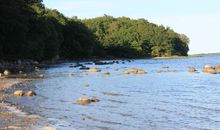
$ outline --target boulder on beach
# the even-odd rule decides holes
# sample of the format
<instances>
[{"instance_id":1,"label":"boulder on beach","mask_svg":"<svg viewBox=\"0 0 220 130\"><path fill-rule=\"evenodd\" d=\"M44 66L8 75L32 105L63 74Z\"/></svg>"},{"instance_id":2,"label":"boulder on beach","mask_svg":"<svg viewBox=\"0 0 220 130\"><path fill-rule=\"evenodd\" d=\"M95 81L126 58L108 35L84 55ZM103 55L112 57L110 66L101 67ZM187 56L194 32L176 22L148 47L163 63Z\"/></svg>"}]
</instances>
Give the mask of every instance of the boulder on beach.
<instances>
[{"instance_id":1,"label":"boulder on beach","mask_svg":"<svg viewBox=\"0 0 220 130\"><path fill-rule=\"evenodd\" d=\"M91 68L87 71L92 72L101 72L101 70L97 68Z\"/></svg>"},{"instance_id":2,"label":"boulder on beach","mask_svg":"<svg viewBox=\"0 0 220 130\"><path fill-rule=\"evenodd\" d=\"M25 93L21 90L18 90L14 92L14 96L24 96Z\"/></svg>"},{"instance_id":3,"label":"boulder on beach","mask_svg":"<svg viewBox=\"0 0 220 130\"><path fill-rule=\"evenodd\" d=\"M11 74L9 70L6 70L2 73L6 76L7 76Z\"/></svg>"},{"instance_id":4,"label":"boulder on beach","mask_svg":"<svg viewBox=\"0 0 220 130\"><path fill-rule=\"evenodd\" d=\"M33 91L27 91L29 92L25 93L25 96L36 96L37 94Z\"/></svg>"},{"instance_id":5,"label":"boulder on beach","mask_svg":"<svg viewBox=\"0 0 220 130\"><path fill-rule=\"evenodd\" d=\"M188 70L188 72L196 72L197 71L196 68L193 67L189 67Z\"/></svg>"}]
</instances>

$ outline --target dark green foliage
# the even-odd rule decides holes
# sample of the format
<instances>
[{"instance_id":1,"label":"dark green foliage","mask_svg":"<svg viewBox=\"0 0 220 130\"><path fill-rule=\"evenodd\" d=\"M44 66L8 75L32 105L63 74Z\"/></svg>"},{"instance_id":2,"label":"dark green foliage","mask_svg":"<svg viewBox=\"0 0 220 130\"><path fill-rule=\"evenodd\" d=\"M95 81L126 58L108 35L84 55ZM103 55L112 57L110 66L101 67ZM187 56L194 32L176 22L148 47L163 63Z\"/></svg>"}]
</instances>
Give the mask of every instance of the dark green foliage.
<instances>
[{"instance_id":1,"label":"dark green foliage","mask_svg":"<svg viewBox=\"0 0 220 130\"><path fill-rule=\"evenodd\" d=\"M154 24L150 23L144 19L134 20L125 17L115 18L114 17L105 15L105 16L92 19L87 19L82 21L94 32L95 36L96 35L106 51L107 55L110 55L118 57L138 57L161 56L183 55L187 55L188 49L188 45L189 41L187 37L176 33L172 30L170 28L166 28L162 26L158 26Z\"/></svg>"},{"instance_id":2,"label":"dark green foliage","mask_svg":"<svg viewBox=\"0 0 220 130\"><path fill-rule=\"evenodd\" d=\"M65 59L88 58L95 56L98 57L112 56L117 57L142 57L159 56L182 55L187 55L189 39L184 35L180 35L168 28L150 23L144 19L134 20L124 17L116 18L106 15L95 19L81 20L77 19L77 17L67 18L56 10L53 10L45 8L41 0L2 0L0 3L0 59L3 60L31 59L36 60L50 60L58 56Z\"/></svg>"},{"instance_id":3,"label":"dark green foliage","mask_svg":"<svg viewBox=\"0 0 220 130\"><path fill-rule=\"evenodd\" d=\"M65 58L71 59L76 58L87 58L92 56L93 55L97 45L98 45L96 40L95 37L90 30L79 21L73 19L69 19L66 24L63 31L64 41L61 46L61 56Z\"/></svg>"}]
</instances>

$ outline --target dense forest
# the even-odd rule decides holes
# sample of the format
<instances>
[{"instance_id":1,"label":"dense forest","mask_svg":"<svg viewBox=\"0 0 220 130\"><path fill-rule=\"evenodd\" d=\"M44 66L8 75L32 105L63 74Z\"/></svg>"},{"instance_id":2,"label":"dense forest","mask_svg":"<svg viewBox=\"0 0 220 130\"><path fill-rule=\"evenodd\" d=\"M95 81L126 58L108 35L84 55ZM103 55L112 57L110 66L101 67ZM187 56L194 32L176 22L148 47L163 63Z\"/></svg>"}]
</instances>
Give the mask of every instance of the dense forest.
<instances>
[{"instance_id":1,"label":"dense forest","mask_svg":"<svg viewBox=\"0 0 220 130\"><path fill-rule=\"evenodd\" d=\"M70 59L90 58L94 57L98 58L109 57L122 57L126 58L147 57L161 56L182 55L187 56L189 40L185 35L176 33L171 29L151 23L144 19L133 20L125 17L115 18L111 16L103 15L105 16L92 19L86 19L82 20L75 17L71 18L67 18L61 13L56 10L46 8L42 3L42 0L0 0L0 60L7 60L30 59L41 61L42 60L50 60L55 58Z\"/></svg>"}]
</instances>

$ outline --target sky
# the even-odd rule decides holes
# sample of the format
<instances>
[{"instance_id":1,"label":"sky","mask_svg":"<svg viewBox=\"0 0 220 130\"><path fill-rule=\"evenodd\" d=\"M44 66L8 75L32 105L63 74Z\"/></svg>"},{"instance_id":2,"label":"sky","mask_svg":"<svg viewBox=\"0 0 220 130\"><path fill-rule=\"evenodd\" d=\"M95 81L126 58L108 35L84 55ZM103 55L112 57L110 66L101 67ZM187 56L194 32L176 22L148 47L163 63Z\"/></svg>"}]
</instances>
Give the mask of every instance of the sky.
<instances>
[{"instance_id":1,"label":"sky","mask_svg":"<svg viewBox=\"0 0 220 130\"><path fill-rule=\"evenodd\" d=\"M190 49L189 54L211 53L215 53L220 52L220 0L44 0L45 6L49 8L56 9L65 15L69 17L76 16L79 18L92 18L105 15L104 14L110 15L116 17L124 16L136 19L141 18L147 19L148 21L171 28L175 31L182 34L186 34L190 39L190 43L189 45Z\"/></svg>"}]
</instances>

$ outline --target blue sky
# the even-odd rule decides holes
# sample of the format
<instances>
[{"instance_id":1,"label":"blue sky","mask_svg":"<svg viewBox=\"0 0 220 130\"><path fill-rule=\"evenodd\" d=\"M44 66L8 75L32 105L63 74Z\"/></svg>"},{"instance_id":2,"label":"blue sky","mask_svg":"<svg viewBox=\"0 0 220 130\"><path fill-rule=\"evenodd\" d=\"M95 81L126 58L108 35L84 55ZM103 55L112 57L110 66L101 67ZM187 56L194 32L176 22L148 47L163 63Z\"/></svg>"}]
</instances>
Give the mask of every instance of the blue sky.
<instances>
[{"instance_id":1,"label":"blue sky","mask_svg":"<svg viewBox=\"0 0 220 130\"><path fill-rule=\"evenodd\" d=\"M124 16L135 18L144 18L151 22L158 24L162 24L165 26L169 26L177 32L186 34L190 39L190 54L207 53L211 53L220 52L220 0L61 0L44 0L44 4L49 8L57 9L65 15L70 17L73 16L78 16L78 18L91 18L104 15L105 14L110 15L115 17Z\"/></svg>"}]
</instances>

